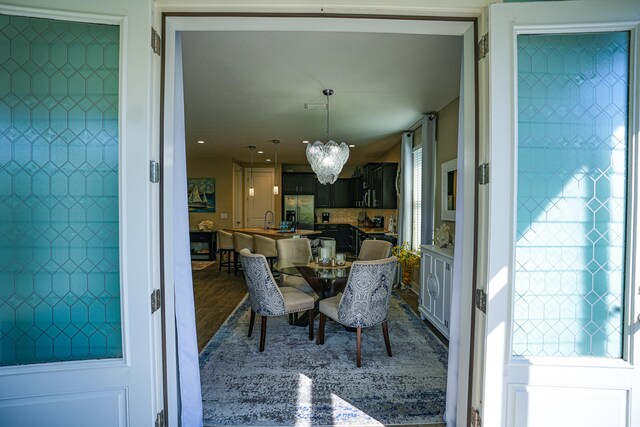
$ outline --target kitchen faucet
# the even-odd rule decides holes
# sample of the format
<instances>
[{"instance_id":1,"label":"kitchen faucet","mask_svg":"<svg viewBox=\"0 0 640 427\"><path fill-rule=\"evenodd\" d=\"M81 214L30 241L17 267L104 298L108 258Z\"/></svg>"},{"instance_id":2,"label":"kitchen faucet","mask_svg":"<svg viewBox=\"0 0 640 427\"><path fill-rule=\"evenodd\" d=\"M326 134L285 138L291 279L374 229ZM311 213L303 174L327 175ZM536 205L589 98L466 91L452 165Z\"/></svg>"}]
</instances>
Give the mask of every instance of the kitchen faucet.
<instances>
[{"instance_id":1,"label":"kitchen faucet","mask_svg":"<svg viewBox=\"0 0 640 427\"><path fill-rule=\"evenodd\" d=\"M264 228L266 231L269 227L269 225L273 224L274 219L275 221L275 216L273 212L269 210L265 212L264 221ZM271 215L271 221L267 221L267 219L269 212Z\"/></svg>"}]
</instances>

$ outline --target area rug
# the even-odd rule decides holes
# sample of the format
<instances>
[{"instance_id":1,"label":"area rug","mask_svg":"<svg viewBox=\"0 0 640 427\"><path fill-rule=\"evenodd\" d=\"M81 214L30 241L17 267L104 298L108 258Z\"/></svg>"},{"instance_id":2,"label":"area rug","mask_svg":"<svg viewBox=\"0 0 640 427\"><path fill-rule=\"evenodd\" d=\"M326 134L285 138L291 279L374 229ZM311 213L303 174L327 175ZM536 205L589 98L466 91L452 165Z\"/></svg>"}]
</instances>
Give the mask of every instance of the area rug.
<instances>
[{"instance_id":1,"label":"area rug","mask_svg":"<svg viewBox=\"0 0 640 427\"><path fill-rule=\"evenodd\" d=\"M197 271L202 270L214 264L215 264L216 261L191 261L193 271Z\"/></svg>"},{"instance_id":2,"label":"area rug","mask_svg":"<svg viewBox=\"0 0 640 427\"><path fill-rule=\"evenodd\" d=\"M336 425L441 424L444 411L447 367L447 350L401 298L394 293L391 299L389 315L389 331L393 357L387 356L380 326L363 330L362 345L362 368L356 368L355 332L350 332L335 322L328 320L325 333L325 345L319 346L308 340L308 327L289 326L287 316L271 317L268 322L265 352L259 353L260 322L257 316L252 338L248 338L249 305L246 297L200 354L204 426L233 425L260 425L264 426L305 425L323 426Z\"/></svg>"}]
</instances>

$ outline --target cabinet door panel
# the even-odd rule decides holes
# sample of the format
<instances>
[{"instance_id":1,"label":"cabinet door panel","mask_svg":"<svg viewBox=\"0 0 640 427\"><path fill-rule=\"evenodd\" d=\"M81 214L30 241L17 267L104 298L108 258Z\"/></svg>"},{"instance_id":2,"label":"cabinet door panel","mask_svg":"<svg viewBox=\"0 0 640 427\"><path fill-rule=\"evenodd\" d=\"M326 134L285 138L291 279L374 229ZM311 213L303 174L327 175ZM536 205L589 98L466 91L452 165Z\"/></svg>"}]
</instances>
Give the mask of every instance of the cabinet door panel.
<instances>
[{"instance_id":1,"label":"cabinet door panel","mask_svg":"<svg viewBox=\"0 0 640 427\"><path fill-rule=\"evenodd\" d=\"M339 179L332 185L332 206L335 208L345 208L349 207L350 203L350 179Z\"/></svg>"},{"instance_id":2,"label":"cabinet door panel","mask_svg":"<svg viewBox=\"0 0 640 427\"><path fill-rule=\"evenodd\" d=\"M298 180L299 184L299 194L315 194L316 188L316 179L315 174L307 173L301 173Z\"/></svg>"},{"instance_id":3,"label":"cabinet door panel","mask_svg":"<svg viewBox=\"0 0 640 427\"><path fill-rule=\"evenodd\" d=\"M329 184L321 184L316 178L315 183L316 187L315 194L315 207L320 208L328 208L332 206L331 200L331 196L332 190L333 185Z\"/></svg>"}]
</instances>

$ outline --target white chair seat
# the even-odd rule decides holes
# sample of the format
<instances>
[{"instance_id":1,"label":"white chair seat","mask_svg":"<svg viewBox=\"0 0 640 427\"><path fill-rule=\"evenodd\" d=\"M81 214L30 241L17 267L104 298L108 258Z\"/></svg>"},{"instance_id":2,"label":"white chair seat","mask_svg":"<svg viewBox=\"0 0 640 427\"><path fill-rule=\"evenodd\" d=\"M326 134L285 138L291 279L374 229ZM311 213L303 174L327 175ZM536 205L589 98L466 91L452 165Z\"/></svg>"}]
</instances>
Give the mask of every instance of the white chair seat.
<instances>
[{"instance_id":1,"label":"white chair seat","mask_svg":"<svg viewBox=\"0 0 640 427\"><path fill-rule=\"evenodd\" d=\"M340 293L335 296L321 300L319 304L319 308L320 312L324 314L330 318L334 320L338 320L338 309L340 301L342 298L342 293Z\"/></svg>"},{"instance_id":2,"label":"white chair seat","mask_svg":"<svg viewBox=\"0 0 640 427\"><path fill-rule=\"evenodd\" d=\"M284 299L285 309L286 314L293 313L297 312L310 310L314 308L314 300L311 296L304 293L295 289L290 288L291 290L283 292L281 291Z\"/></svg>"}]
</instances>

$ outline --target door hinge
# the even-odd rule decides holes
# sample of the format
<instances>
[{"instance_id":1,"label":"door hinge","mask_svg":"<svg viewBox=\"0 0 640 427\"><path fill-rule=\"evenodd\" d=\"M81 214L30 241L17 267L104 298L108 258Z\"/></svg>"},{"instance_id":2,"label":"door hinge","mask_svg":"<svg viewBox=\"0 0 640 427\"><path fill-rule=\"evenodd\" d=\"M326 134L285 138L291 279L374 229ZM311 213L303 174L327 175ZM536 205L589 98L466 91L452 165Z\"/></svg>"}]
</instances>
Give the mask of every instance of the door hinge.
<instances>
[{"instance_id":1,"label":"door hinge","mask_svg":"<svg viewBox=\"0 0 640 427\"><path fill-rule=\"evenodd\" d=\"M478 410L472 407L471 410L472 411L471 416L471 426L474 427L481 427L481 419L480 414Z\"/></svg>"},{"instance_id":2,"label":"door hinge","mask_svg":"<svg viewBox=\"0 0 640 427\"><path fill-rule=\"evenodd\" d=\"M161 56L161 38L155 29L152 26L151 31L151 47L154 53L160 56Z\"/></svg>"},{"instance_id":3,"label":"door hinge","mask_svg":"<svg viewBox=\"0 0 640 427\"><path fill-rule=\"evenodd\" d=\"M477 309L481 310L484 313L486 313L486 302L487 296L484 290L480 289L476 289L475 301L475 305Z\"/></svg>"},{"instance_id":4,"label":"door hinge","mask_svg":"<svg viewBox=\"0 0 640 427\"><path fill-rule=\"evenodd\" d=\"M485 185L489 183L489 165L488 163L484 163L478 166L478 180L480 185Z\"/></svg>"},{"instance_id":5,"label":"door hinge","mask_svg":"<svg viewBox=\"0 0 640 427\"><path fill-rule=\"evenodd\" d=\"M161 293L160 289L155 289L151 294L151 312L152 314L160 308L162 304L161 299Z\"/></svg>"},{"instance_id":6,"label":"door hinge","mask_svg":"<svg viewBox=\"0 0 640 427\"><path fill-rule=\"evenodd\" d=\"M164 410L162 410L158 413L157 414L155 422L155 427L163 427L165 426L164 415Z\"/></svg>"},{"instance_id":7,"label":"door hinge","mask_svg":"<svg viewBox=\"0 0 640 427\"><path fill-rule=\"evenodd\" d=\"M485 35L481 37L478 43L478 60L480 60L484 59L487 55L489 51L489 36L487 32Z\"/></svg>"},{"instance_id":8,"label":"door hinge","mask_svg":"<svg viewBox=\"0 0 640 427\"><path fill-rule=\"evenodd\" d=\"M149 175L149 179L151 183L159 183L160 179L160 167L158 162L151 159L150 164Z\"/></svg>"}]
</instances>

